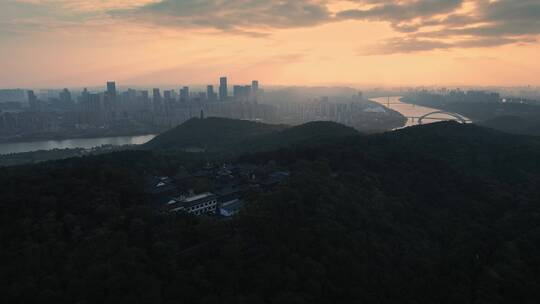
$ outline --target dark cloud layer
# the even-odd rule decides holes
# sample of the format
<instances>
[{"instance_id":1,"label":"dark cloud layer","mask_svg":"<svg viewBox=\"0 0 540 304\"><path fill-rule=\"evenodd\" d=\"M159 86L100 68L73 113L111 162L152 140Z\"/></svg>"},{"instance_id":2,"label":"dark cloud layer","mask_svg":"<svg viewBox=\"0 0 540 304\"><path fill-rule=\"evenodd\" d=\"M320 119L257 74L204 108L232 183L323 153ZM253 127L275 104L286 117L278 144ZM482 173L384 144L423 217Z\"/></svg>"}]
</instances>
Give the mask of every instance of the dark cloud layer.
<instances>
[{"instance_id":1,"label":"dark cloud layer","mask_svg":"<svg viewBox=\"0 0 540 304\"><path fill-rule=\"evenodd\" d=\"M376 20L389 21L394 28L404 34L398 37L376 44L368 51L362 51L363 54L398 53L406 53L439 49L487 47L518 43L527 43L536 42L536 38L540 33L540 0L499 0L495 1L483 0L453 1L434 0L424 1L410 1L406 4L385 3L365 11L348 11L337 13L343 18L368 19L379 18ZM474 7L464 12L459 12L465 2ZM375 14L383 11L387 13L381 14Z\"/></svg>"},{"instance_id":2,"label":"dark cloud layer","mask_svg":"<svg viewBox=\"0 0 540 304\"><path fill-rule=\"evenodd\" d=\"M339 12L336 15L337 18L346 19L360 19L365 20L388 21L392 23L393 27L397 30L409 32L418 29L410 22L417 18L427 18L435 15L453 12L462 5L463 0L422 0L406 3L401 3L397 1L366 1L370 3L381 3L369 9L362 10L360 9L352 9ZM355 1L358 2L367 2L365 1Z\"/></svg>"},{"instance_id":3,"label":"dark cloud layer","mask_svg":"<svg viewBox=\"0 0 540 304\"><path fill-rule=\"evenodd\" d=\"M209 28L226 31L252 34L261 33L274 28L287 28L311 26L327 22L331 19L331 15L323 1L315 0L281 0L277 1L267 0L165 0L134 9L111 11L112 16L121 17L163 25L187 28Z\"/></svg>"},{"instance_id":4,"label":"dark cloud layer","mask_svg":"<svg viewBox=\"0 0 540 304\"><path fill-rule=\"evenodd\" d=\"M406 53L439 49L485 47L535 41L540 32L540 0L408 0L348 0L353 4L358 4L358 8L331 12L327 5L334 0L161 0L163 1L132 9L116 10L109 13L113 16L135 21L182 28L209 28L221 31L254 35L263 35L277 28L307 27L344 20L361 20L389 22L398 35L389 40L378 43L371 49L379 53ZM465 4L472 9L463 10Z\"/></svg>"}]
</instances>

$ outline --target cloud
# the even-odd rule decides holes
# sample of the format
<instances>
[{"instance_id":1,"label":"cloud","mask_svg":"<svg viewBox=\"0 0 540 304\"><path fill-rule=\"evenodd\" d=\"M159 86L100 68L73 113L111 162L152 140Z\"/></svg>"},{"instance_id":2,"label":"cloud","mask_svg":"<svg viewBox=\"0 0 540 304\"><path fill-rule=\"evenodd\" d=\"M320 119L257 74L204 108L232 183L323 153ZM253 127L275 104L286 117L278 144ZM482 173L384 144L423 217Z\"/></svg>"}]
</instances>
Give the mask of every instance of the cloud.
<instances>
[{"instance_id":1,"label":"cloud","mask_svg":"<svg viewBox=\"0 0 540 304\"><path fill-rule=\"evenodd\" d=\"M402 33L401 35L376 44L360 53L372 55L377 51L383 54L404 53L442 49L462 48L491 47L517 43L525 44L530 43L535 43L540 33L540 0L481 0L453 1L419 0L410 2L393 1L365 10L351 10L338 13L339 18L350 19L380 20L390 22L396 31Z\"/></svg>"},{"instance_id":2,"label":"cloud","mask_svg":"<svg viewBox=\"0 0 540 304\"><path fill-rule=\"evenodd\" d=\"M95 12L113 9L130 8L136 7L160 1L161 0L4 0L7 1L16 1L20 3L32 4L37 5L61 8L76 12Z\"/></svg>"},{"instance_id":3,"label":"cloud","mask_svg":"<svg viewBox=\"0 0 540 304\"><path fill-rule=\"evenodd\" d=\"M455 48L490 47L512 43L534 43L540 35L540 0L0 0L0 38L55 27L63 27L66 31L81 26L90 26L105 20L117 20L168 28L206 30L219 34L225 33L246 35L252 37L265 37L280 29L307 27L348 20L388 22L394 31L394 36L389 39L378 41L361 53L372 54L374 50L379 50L381 54L406 53Z\"/></svg>"},{"instance_id":4,"label":"cloud","mask_svg":"<svg viewBox=\"0 0 540 304\"><path fill-rule=\"evenodd\" d=\"M477 48L497 46L518 43L527 43L536 42L536 40L531 40L523 41L519 39L507 38L481 38L465 39L453 41L444 41L431 39L403 38L402 37L389 39L364 49L359 50L359 55L385 55L403 53L411 53L424 51L441 50L460 48Z\"/></svg>"},{"instance_id":5,"label":"cloud","mask_svg":"<svg viewBox=\"0 0 540 304\"><path fill-rule=\"evenodd\" d=\"M138 22L144 22L180 28L196 28L211 29L233 33L247 33L253 35L260 34L265 31L277 28L291 28L312 26L330 21L332 16L326 5L326 1L318 0L188 0L164 0L162 1L131 9L111 10L110 14L114 17L127 19Z\"/></svg>"},{"instance_id":6,"label":"cloud","mask_svg":"<svg viewBox=\"0 0 540 304\"><path fill-rule=\"evenodd\" d=\"M416 30L418 28L410 23L420 18L429 18L441 14L450 13L461 7L463 0L420 0L418 1L410 1L406 2L400 1L355 1L358 2L375 3L376 5L368 9L351 9L338 12L335 17L342 19L358 19L363 20L386 21L390 22L395 29L399 31L403 31L407 32Z\"/></svg>"}]
</instances>

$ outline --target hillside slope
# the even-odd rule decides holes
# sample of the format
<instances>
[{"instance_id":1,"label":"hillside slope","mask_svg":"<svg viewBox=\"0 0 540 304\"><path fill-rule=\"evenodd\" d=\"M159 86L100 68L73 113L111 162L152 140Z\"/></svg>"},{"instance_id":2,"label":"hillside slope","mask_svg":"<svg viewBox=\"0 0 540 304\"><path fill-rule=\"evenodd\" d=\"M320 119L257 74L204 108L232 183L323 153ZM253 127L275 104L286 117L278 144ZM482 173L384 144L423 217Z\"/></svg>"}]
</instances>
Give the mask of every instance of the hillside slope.
<instances>
[{"instance_id":1,"label":"hillside slope","mask_svg":"<svg viewBox=\"0 0 540 304\"><path fill-rule=\"evenodd\" d=\"M144 145L144 148L159 150L168 150L194 148L199 148L209 150L218 150L236 146L237 144L250 138L279 131L287 127L280 125L272 125L249 121L210 117L205 119L191 119L180 125L159 135L149 142Z\"/></svg>"},{"instance_id":2,"label":"hillside slope","mask_svg":"<svg viewBox=\"0 0 540 304\"><path fill-rule=\"evenodd\" d=\"M336 138L359 135L357 131L352 128L334 122L312 122L293 127L281 125L272 125L255 122L220 118L208 118L206 119L192 119L177 127L158 136L143 146L147 149L158 150L182 150L196 148L210 152L223 152L232 153L255 152L276 149L296 145L318 144Z\"/></svg>"},{"instance_id":3,"label":"hillside slope","mask_svg":"<svg viewBox=\"0 0 540 304\"><path fill-rule=\"evenodd\" d=\"M183 214L167 215L152 208L142 192L142 177L159 167L168 167L168 158L155 151L136 151L51 162L30 166L5 168L0 175L0 302L5 303L213 303L417 303L536 303L540 297L540 149L537 137L514 136L478 126L443 122L370 136L317 137L312 129L340 127L330 123L315 123L253 137L265 148L263 137L273 144L281 135L297 143L309 138L310 144L246 155L240 161L261 165L272 163L290 172L289 181L276 189L252 194L246 209L230 221L194 217Z\"/></svg>"}]
</instances>

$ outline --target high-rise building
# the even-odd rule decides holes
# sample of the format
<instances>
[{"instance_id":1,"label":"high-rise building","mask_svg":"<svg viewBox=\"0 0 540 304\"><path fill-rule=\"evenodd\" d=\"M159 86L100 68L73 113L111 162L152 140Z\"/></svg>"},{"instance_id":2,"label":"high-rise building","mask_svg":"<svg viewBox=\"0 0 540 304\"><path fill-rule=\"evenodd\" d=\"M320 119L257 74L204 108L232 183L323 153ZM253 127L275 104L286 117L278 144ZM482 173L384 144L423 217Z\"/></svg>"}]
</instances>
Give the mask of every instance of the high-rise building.
<instances>
[{"instance_id":1,"label":"high-rise building","mask_svg":"<svg viewBox=\"0 0 540 304\"><path fill-rule=\"evenodd\" d=\"M235 101L243 101L241 102L247 101L250 99L252 92L252 87L249 85L241 86L243 85L235 85L233 88L233 94Z\"/></svg>"},{"instance_id":2,"label":"high-rise building","mask_svg":"<svg viewBox=\"0 0 540 304\"><path fill-rule=\"evenodd\" d=\"M228 92L227 77L222 77L220 78L219 97L221 101L226 101L228 98Z\"/></svg>"},{"instance_id":3,"label":"high-rise building","mask_svg":"<svg viewBox=\"0 0 540 304\"><path fill-rule=\"evenodd\" d=\"M114 81L110 81L106 83L107 89L106 93L105 91L104 100L104 104L106 119L108 120L112 120L116 119L116 113L118 105L117 106L118 101L116 87L116 85Z\"/></svg>"},{"instance_id":4,"label":"high-rise building","mask_svg":"<svg viewBox=\"0 0 540 304\"><path fill-rule=\"evenodd\" d=\"M248 85L246 85L245 84L244 89L243 93L244 95L243 97L247 99L248 98L251 96L252 92L252 86Z\"/></svg>"},{"instance_id":5,"label":"high-rise building","mask_svg":"<svg viewBox=\"0 0 540 304\"><path fill-rule=\"evenodd\" d=\"M0 89L0 102L22 102L26 101L27 97L27 93L24 90L20 89Z\"/></svg>"},{"instance_id":6,"label":"high-rise building","mask_svg":"<svg viewBox=\"0 0 540 304\"><path fill-rule=\"evenodd\" d=\"M88 94L88 100L89 106L88 104L89 112L89 122L90 124L95 126L99 126L103 125L104 121L104 116L105 114L102 107L104 98L103 94L102 93L100 94Z\"/></svg>"},{"instance_id":7,"label":"high-rise building","mask_svg":"<svg viewBox=\"0 0 540 304\"><path fill-rule=\"evenodd\" d=\"M71 102L71 95L70 91L66 88L65 87L59 95L59 99L64 102Z\"/></svg>"},{"instance_id":8,"label":"high-rise building","mask_svg":"<svg viewBox=\"0 0 540 304\"><path fill-rule=\"evenodd\" d=\"M153 109L155 113L157 113L161 112L162 108L162 101L161 97L160 90L159 88L154 88L153 91L153 99L152 97L153 105Z\"/></svg>"},{"instance_id":9,"label":"high-rise building","mask_svg":"<svg viewBox=\"0 0 540 304\"><path fill-rule=\"evenodd\" d=\"M73 105L72 97L70 91L66 88L64 88L59 94L59 98L61 106L65 108L71 108Z\"/></svg>"},{"instance_id":10,"label":"high-rise building","mask_svg":"<svg viewBox=\"0 0 540 304\"><path fill-rule=\"evenodd\" d=\"M207 100L211 102L216 101L216 95L214 91L213 85L208 85L207 88L206 97L207 95Z\"/></svg>"},{"instance_id":11,"label":"high-rise building","mask_svg":"<svg viewBox=\"0 0 540 304\"><path fill-rule=\"evenodd\" d=\"M29 105L31 110L35 111L39 111L41 110L41 106L39 100L38 100L36 95L35 95L33 90L29 90L27 91L28 103Z\"/></svg>"},{"instance_id":12,"label":"high-rise building","mask_svg":"<svg viewBox=\"0 0 540 304\"><path fill-rule=\"evenodd\" d=\"M180 90L180 99L182 102L186 102L189 101L190 96L189 91L189 87L185 86L181 89Z\"/></svg>"},{"instance_id":13,"label":"high-rise building","mask_svg":"<svg viewBox=\"0 0 540 304\"><path fill-rule=\"evenodd\" d=\"M172 100L172 91L170 90L165 90L164 93L164 99L168 101Z\"/></svg>"},{"instance_id":14,"label":"high-rise building","mask_svg":"<svg viewBox=\"0 0 540 304\"><path fill-rule=\"evenodd\" d=\"M243 90L243 86L239 85L234 85L233 88L233 98L238 101L239 100L241 99Z\"/></svg>"},{"instance_id":15,"label":"high-rise building","mask_svg":"<svg viewBox=\"0 0 540 304\"><path fill-rule=\"evenodd\" d=\"M162 99L161 98L160 89L158 88L154 88L153 91L153 99L154 101Z\"/></svg>"},{"instance_id":16,"label":"high-rise building","mask_svg":"<svg viewBox=\"0 0 540 304\"><path fill-rule=\"evenodd\" d=\"M253 94L257 94L259 89L259 82L257 80L253 80L252 83L251 87Z\"/></svg>"},{"instance_id":17,"label":"high-rise building","mask_svg":"<svg viewBox=\"0 0 540 304\"><path fill-rule=\"evenodd\" d=\"M117 93L116 92L116 86L114 81L110 81L108 82L107 83L107 94L111 97L115 98Z\"/></svg>"}]
</instances>

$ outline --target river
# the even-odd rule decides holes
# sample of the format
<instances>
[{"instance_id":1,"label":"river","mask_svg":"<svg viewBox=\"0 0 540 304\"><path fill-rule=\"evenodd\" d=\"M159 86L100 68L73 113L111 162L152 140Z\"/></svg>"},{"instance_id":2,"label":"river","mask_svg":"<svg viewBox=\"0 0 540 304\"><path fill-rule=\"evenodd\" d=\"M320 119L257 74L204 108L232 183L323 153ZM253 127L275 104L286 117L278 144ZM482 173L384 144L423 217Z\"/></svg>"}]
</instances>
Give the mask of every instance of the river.
<instances>
[{"instance_id":1,"label":"river","mask_svg":"<svg viewBox=\"0 0 540 304\"><path fill-rule=\"evenodd\" d=\"M58 140L51 140L27 142L7 143L0 143L0 155L5 154L28 152L42 150L65 149L82 148L87 149L107 145L113 145L117 146L122 145L137 145L144 144L152 139L157 135L142 135L138 136L103 137L99 138L85 138Z\"/></svg>"},{"instance_id":2,"label":"river","mask_svg":"<svg viewBox=\"0 0 540 304\"><path fill-rule=\"evenodd\" d=\"M428 107L415 105L401 102L400 100L401 96L393 96L389 97L371 98L370 100L378 103L388 108L390 108L400 113L404 116L409 118L406 123L405 127L411 126L418 125L418 119L411 119L408 117L419 117L433 112L440 111L440 109L430 108ZM435 115L430 115L428 119L423 119L423 124L431 123L435 122L451 120L455 120L455 118L449 115L445 114L433 114ZM471 121L468 118L464 117L466 120Z\"/></svg>"}]
</instances>

